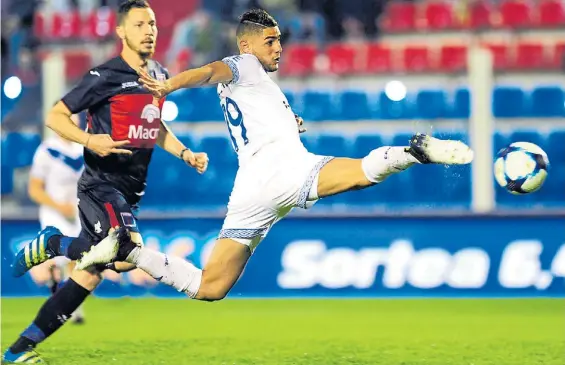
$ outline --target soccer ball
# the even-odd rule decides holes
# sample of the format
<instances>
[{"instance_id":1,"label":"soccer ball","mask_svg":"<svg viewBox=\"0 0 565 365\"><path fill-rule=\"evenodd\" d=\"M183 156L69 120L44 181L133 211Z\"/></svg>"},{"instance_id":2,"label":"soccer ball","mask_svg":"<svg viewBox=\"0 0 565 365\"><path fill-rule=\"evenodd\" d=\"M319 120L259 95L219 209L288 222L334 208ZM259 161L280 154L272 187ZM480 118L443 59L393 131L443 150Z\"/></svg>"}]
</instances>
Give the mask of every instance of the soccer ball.
<instances>
[{"instance_id":1,"label":"soccer ball","mask_svg":"<svg viewBox=\"0 0 565 365\"><path fill-rule=\"evenodd\" d=\"M525 194L534 192L540 189L546 178L549 165L549 161L546 153L538 146L532 143L526 142L515 142L504 148L499 151L494 166L494 172L497 183L511 193L517 195Z\"/></svg>"}]
</instances>

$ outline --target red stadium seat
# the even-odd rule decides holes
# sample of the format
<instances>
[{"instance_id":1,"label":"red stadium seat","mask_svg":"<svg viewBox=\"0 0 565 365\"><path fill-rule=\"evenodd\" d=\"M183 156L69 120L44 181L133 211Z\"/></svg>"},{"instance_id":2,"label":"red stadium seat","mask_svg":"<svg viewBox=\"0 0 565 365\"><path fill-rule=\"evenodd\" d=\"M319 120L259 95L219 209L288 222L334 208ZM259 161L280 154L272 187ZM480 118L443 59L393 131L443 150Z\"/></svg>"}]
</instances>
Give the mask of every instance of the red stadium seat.
<instances>
[{"instance_id":1,"label":"red stadium seat","mask_svg":"<svg viewBox=\"0 0 565 365\"><path fill-rule=\"evenodd\" d=\"M317 50L315 45L305 44L300 45L290 45L285 47L283 52L281 68L281 73L283 74L297 76L307 75L314 72L314 62L317 55Z\"/></svg>"},{"instance_id":2,"label":"red stadium seat","mask_svg":"<svg viewBox=\"0 0 565 365\"><path fill-rule=\"evenodd\" d=\"M92 62L90 54L86 52L69 52L64 54L65 68L65 73L68 80L71 81L78 79L84 75L92 66Z\"/></svg>"},{"instance_id":3,"label":"red stadium seat","mask_svg":"<svg viewBox=\"0 0 565 365\"><path fill-rule=\"evenodd\" d=\"M52 34L53 38L61 39L70 38L76 38L80 37L81 29L81 19L80 14L77 10L72 12L64 13L55 13L53 17L52 30Z\"/></svg>"},{"instance_id":4,"label":"red stadium seat","mask_svg":"<svg viewBox=\"0 0 565 365\"><path fill-rule=\"evenodd\" d=\"M546 64L546 59L544 53L544 48L542 44L538 43L520 43L517 47L517 53L516 60L514 64L515 68L524 70L531 69L542 69Z\"/></svg>"},{"instance_id":5,"label":"red stadium seat","mask_svg":"<svg viewBox=\"0 0 565 365\"><path fill-rule=\"evenodd\" d=\"M557 26L565 26L565 6L562 1L558 0L547 0L539 3L539 25L542 26L552 27Z\"/></svg>"},{"instance_id":6,"label":"red stadium seat","mask_svg":"<svg viewBox=\"0 0 565 365\"><path fill-rule=\"evenodd\" d=\"M464 70L467 64L467 48L462 45L446 45L441 48L440 55L440 69L444 71L452 72Z\"/></svg>"},{"instance_id":7,"label":"red stadium seat","mask_svg":"<svg viewBox=\"0 0 565 365\"><path fill-rule=\"evenodd\" d=\"M94 39L105 38L113 35L116 27L117 23L115 12L111 9L107 7L103 7L92 12L88 17L88 25L85 29L85 33L83 35Z\"/></svg>"},{"instance_id":8,"label":"red stadium seat","mask_svg":"<svg viewBox=\"0 0 565 365\"><path fill-rule=\"evenodd\" d=\"M495 70L503 70L509 68L510 64L508 48L507 44L488 44L484 46L491 51L493 56L493 65Z\"/></svg>"},{"instance_id":9,"label":"red stadium seat","mask_svg":"<svg viewBox=\"0 0 565 365\"><path fill-rule=\"evenodd\" d=\"M492 22L491 15L493 11L490 4L484 1L479 1L470 5L469 26L472 29L479 29L488 28L492 27Z\"/></svg>"},{"instance_id":10,"label":"red stadium seat","mask_svg":"<svg viewBox=\"0 0 565 365\"><path fill-rule=\"evenodd\" d=\"M439 1L430 3L426 6L425 13L427 24L427 29L445 29L454 28L455 24L453 14L453 10L451 5L447 3Z\"/></svg>"},{"instance_id":11,"label":"red stadium seat","mask_svg":"<svg viewBox=\"0 0 565 365\"><path fill-rule=\"evenodd\" d=\"M33 29L34 35L38 38L44 38L47 34L48 30L46 28L46 24L44 16L41 12L36 12L34 15L34 20Z\"/></svg>"},{"instance_id":12,"label":"red stadium seat","mask_svg":"<svg viewBox=\"0 0 565 365\"><path fill-rule=\"evenodd\" d=\"M414 4L405 2L390 2L383 15L383 18L381 26L387 31L392 32L398 32L409 31L415 29L416 9Z\"/></svg>"},{"instance_id":13,"label":"red stadium seat","mask_svg":"<svg viewBox=\"0 0 565 365\"><path fill-rule=\"evenodd\" d=\"M565 70L565 43L557 43L554 48L553 52L553 56L551 59L551 67L555 69L558 69Z\"/></svg>"},{"instance_id":14,"label":"red stadium seat","mask_svg":"<svg viewBox=\"0 0 565 365\"><path fill-rule=\"evenodd\" d=\"M355 65L356 51L354 47L343 44L335 44L329 46L326 51L330 64L330 72L336 74L340 74L340 75L353 73L356 70Z\"/></svg>"},{"instance_id":15,"label":"red stadium seat","mask_svg":"<svg viewBox=\"0 0 565 365\"><path fill-rule=\"evenodd\" d=\"M531 14L532 12L530 7L525 1L519 0L510 0L502 3L500 7L501 14L502 18L502 25L507 27L514 28L518 28L531 26L533 24Z\"/></svg>"},{"instance_id":16,"label":"red stadium seat","mask_svg":"<svg viewBox=\"0 0 565 365\"><path fill-rule=\"evenodd\" d=\"M404 58L403 67L404 65L404 70L411 72L419 72L426 71L430 69L429 51L425 46L407 46L404 50L403 54Z\"/></svg>"},{"instance_id":17,"label":"red stadium seat","mask_svg":"<svg viewBox=\"0 0 565 365\"><path fill-rule=\"evenodd\" d=\"M378 44L369 44L368 47L367 54L366 71L370 73L384 73L392 71L392 57L391 50L389 47Z\"/></svg>"}]
</instances>

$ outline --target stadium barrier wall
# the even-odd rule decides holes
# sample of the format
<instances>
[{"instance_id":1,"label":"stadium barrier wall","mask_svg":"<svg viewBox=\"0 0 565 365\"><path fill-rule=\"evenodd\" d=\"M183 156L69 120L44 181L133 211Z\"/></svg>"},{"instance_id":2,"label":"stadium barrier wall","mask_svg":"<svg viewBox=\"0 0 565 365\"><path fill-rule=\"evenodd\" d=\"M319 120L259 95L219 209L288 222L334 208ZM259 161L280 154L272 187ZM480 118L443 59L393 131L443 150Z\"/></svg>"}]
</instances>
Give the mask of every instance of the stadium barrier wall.
<instances>
[{"instance_id":1,"label":"stadium barrier wall","mask_svg":"<svg viewBox=\"0 0 565 365\"><path fill-rule=\"evenodd\" d=\"M430 217L424 218L289 218L278 223L254 254L242 277L231 292L230 297L459 297L505 297L509 296L536 297L542 296L565 297L565 218L557 216L515 217L480 216L454 217ZM223 220L215 218L198 219L142 220L139 224L147 246L163 250L169 254L187 257L200 267L204 264ZM10 275L10 263L16 249L33 237L39 228L37 223L30 221L2 221L2 296L28 296L49 295L45 285L48 275L48 268L43 264L17 280ZM107 271L106 279L94 294L101 297L140 296L182 296L175 291L156 282L140 270L120 275Z\"/></svg>"}]
</instances>

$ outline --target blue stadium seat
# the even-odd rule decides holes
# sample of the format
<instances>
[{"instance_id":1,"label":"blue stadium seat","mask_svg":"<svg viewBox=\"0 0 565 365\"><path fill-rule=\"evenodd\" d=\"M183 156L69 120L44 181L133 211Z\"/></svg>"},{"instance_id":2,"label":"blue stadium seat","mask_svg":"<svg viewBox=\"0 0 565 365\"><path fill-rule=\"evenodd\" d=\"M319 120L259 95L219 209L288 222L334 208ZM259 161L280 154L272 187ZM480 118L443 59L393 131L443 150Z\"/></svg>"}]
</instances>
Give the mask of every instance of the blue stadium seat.
<instances>
[{"instance_id":1,"label":"blue stadium seat","mask_svg":"<svg viewBox=\"0 0 565 365\"><path fill-rule=\"evenodd\" d=\"M493 154L497 154L500 150L508 146L510 142L509 143L509 139L506 135L499 132L496 132L493 138Z\"/></svg>"},{"instance_id":2,"label":"blue stadium seat","mask_svg":"<svg viewBox=\"0 0 565 365\"><path fill-rule=\"evenodd\" d=\"M507 118L526 117L530 114L527 106L527 102L524 91L520 88L516 87L495 87L493 94L493 115L498 118Z\"/></svg>"},{"instance_id":3,"label":"blue stadium seat","mask_svg":"<svg viewBox=\"0 0 565 365\"><path fill-rule=\"evenodd\" d=\"M294 111L296 97L293 91L287 90L283 92L284 93L290 106Z\"/></svg>"},{"instance_id":4,"label":"blue stadium seat","mask_svg":"<svg viewBox=\"0 0 565 365\"><path fill-rule=\"evenodd\" d=\"M449 105L447 115L448 118L461 119L466 119L470 117L470 93L468 89L459 89L455 91L453 104Z\"/></svg>"},{"instance_id":5,"label":"blue stadium seat","mask_svg":"<svg viewBox=\"0 0 565 365\"><path fill-rule=\"evenodd\" d=\"M305 121L314 121L333 120L335 113L334 115L331 99L331 94L327 92L317 91L306 91L303 96L303 100L304 108L302 115Z\"/></svg>"},{"instance_id":6,"label":"blue stadium seat","mask_svg":"<svg viewBox=\"0 0 565 365\"><path fill-rule=\"evenodd\" d=\"M558 164L565 165L565 129L560 131L555 131L550 134L547 140L546 147L546 152L551 164Z\"/></svg>"},{"instance_id":7,"label":"blue stadium seat","mask_svg":"<svg viewBox=\"0 0 565 365\"><path fill-rule=\"evenodd\" d=\"M307 150L311 152L316 153L318 146L318 140L319 136L318 136L311 134L306 133L301 135L300 138L304 146Z\"/></svg>"},{"instance_id":8,"label":"blue stadium seat","mask_svg":"<svg viewBox=\"0 0 565 365\"><path fill-rule=\"evenodd\" d=\"M512 133L510 137L510 143L519 142L528 142L533 143L539 146L545 150L545 141L541 135L537 131L523 130L517 130Z\"/></svg>"},{"instance_id":9,"label":"blue stadium seat","mask_svg":"<svg viewBox=\"0 0 565 365\"><path fill-rule=\"evenodd\" d=\"M354 146L352 153L352 157L357 158L361 158L368 155L371 151L379 147L383 146L383 142L380 135L358 135L355 141Z\"/></svg>"},{"instance_id":10,"label":"blue stadium seat","mask_svg":"<svg viewBox=\"0 0 565 365\"><path fill-rule=\"evenodd\" d=\"M561 117L565 116L565 91L560 87L539 87L534 89L531 94L532 110L532 117Z\"/></svg>"},{"instance_id":11,"label":"blue stadium seat","mask_svg":"<svg viewBox=\"0 0 565 365\"><path fill-rule=\"evenodd\" d=\"M323 135L318 138L317 145L314 151L316 154L329 156L340 157L350 157L350 150L348 141L342 136L338 135Z\"/></svg>"},{"instance_id":12,"label":"blue stadium seat","mask_svg":"<svg viewBox=\"0 0 565 365\"><path fill-rule=\"evenodd\" d=\"M10 194L13 190L13 169L9 166L2 164L1 169L1 193L2 195L6 194Z\"/></svg>"},{"instance_id":13,"label":"blue stadium seat","mask_svg":"<svg viewBox=\"0 0 565 365\"><path fill-rule=\"evenodd\" d=\"M189 122L200 121L223 121L224 118L217 92L215 87L207 87L203 88L193 88L180 91L174 93L170 96L170 100L175 102L179 109L179 115L176 120Z\"/></svg>"},{"instance_id":14,"label":"blue stadium seat","mask_svg":"<svg viewBox=\"0 0 565 365\"><path fill-rule=\"evenodd\" d=\"M405 119L410 119L414 117L412 105L413 103L406 98L400 101L391 101L386 95L384 91L379 94L379 103L380 119L388 120Z\"/></svg>"},{"instance_id":15,"label":"blue stadium seat","mask_svg":"<svg viewBox=\"0 0 565 365\"><path fill-rule=\"evenodd\" d=\"M363 91L349 91L345 91L339 95L339 109L336 115L338 119L343 120L354 120L371 119L371 114L367 94Z\"/></svg>"},{"instance_id":16,"label":"blue stadium seat","mask_svg":"<svg viewBox=\"0 0 565 365\"><path fill-rule=\"evenodd\" d=\"M6 139L3 144L3 153L5 152L8 154L2 159L7 158L6 164L16 168L28 166L32 163L33 157L37 148L41 142L41 138L39 134L11 132L7 134Z\"/></svg>"},{"instance_id":17,"label":"blue stadium seat","mask_svg":"<svg viewBox=\"0 0 565 365\"><path fill-rule=\"evenodd\" d=\"M447 114L446 111L447 107L447 103L445 91L441 90L420 90L416 97L416 109L417 107L416 118L431 119L445 118Z\"/></svg>"},{"instance_id":18,"label":"blue stadium seat","mask_svg":"<svg viewBox=\"0 0 565 365\"><path fill-rule=\"evenodd\" d=\"M236 157L235 152L232 147L231 143L227 137L221 136L206 136L201 139L198 149L201 152L206 152L208 155L210 160L210 164L224 163L229 161L233 161Z\"/></svg>"}]
</instances>

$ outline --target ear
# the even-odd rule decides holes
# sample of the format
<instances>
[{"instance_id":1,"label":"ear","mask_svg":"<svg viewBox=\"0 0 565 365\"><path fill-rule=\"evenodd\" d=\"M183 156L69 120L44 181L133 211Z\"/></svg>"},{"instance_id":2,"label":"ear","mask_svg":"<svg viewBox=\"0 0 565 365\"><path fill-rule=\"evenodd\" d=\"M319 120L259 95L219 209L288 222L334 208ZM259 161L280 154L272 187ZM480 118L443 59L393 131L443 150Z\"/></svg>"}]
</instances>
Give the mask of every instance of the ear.
<instances>
[{"instance_id":1,"label":"ear","mask_svg":"<svg viewBox=\"0 0 565 365\"><path fill-rule=\"evenodd\" d=\"M252 52L252 47L250 43L247 39L241 39L239 42L239 49L241 53L251 54Z\"/></svg>"},{"instance_id":2,"label":"ear","mask_svg":"<svg viewBox=\"0 0 565 365\"><path fill-rule=\"evenodd\" d=\"M116 33L120 39L124 40L125 38L125 32L124 28L120 25L119 24L116 28Z\"/></svg>"}]
</instances>

